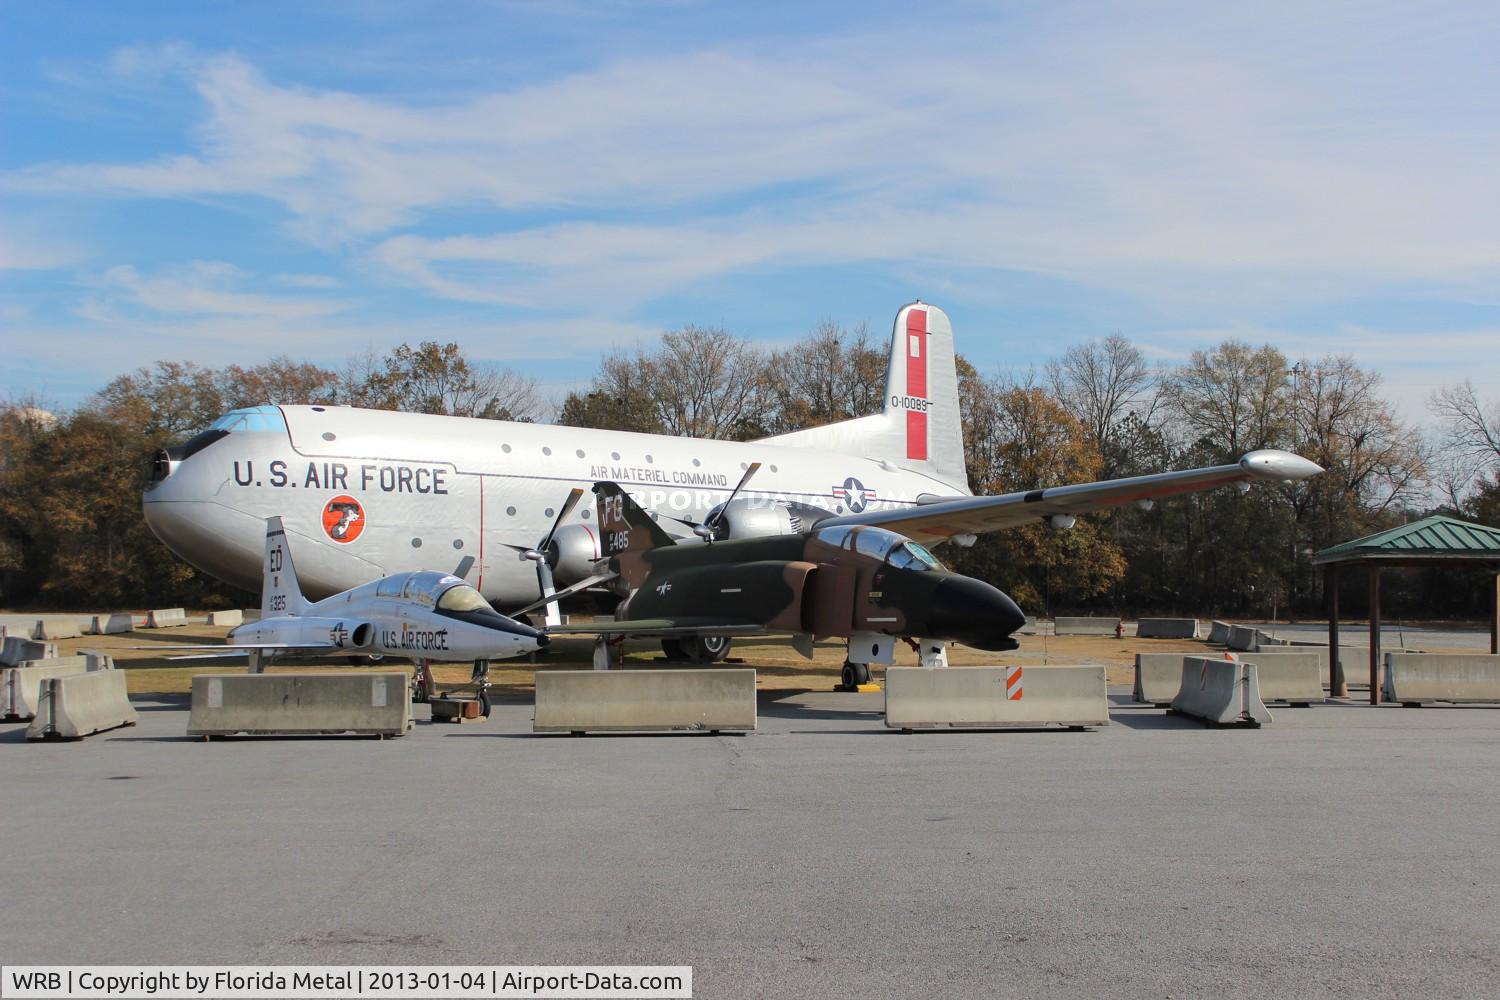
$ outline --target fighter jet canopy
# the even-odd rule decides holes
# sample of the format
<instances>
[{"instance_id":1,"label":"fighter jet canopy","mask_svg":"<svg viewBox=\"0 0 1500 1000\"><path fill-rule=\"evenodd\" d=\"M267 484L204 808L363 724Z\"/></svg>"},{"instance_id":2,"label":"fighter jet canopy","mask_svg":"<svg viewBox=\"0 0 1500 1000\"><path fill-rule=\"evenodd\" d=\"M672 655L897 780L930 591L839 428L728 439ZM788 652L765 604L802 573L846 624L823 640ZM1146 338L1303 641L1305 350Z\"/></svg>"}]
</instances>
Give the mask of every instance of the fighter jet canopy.
<instances>
[{"instance_id":1,"label":"fighter jet canopy","mask_svg":"<svg viewBox=\"0 0 1500 1000\"><path fill-rule=\"evenodd\" d=\"M881 559L895 568L917 570L944 570L942 564L922 545L890 530L867 526L835 526L815 531L816 537L827 544Z\"/></svg>"}]
</instances>

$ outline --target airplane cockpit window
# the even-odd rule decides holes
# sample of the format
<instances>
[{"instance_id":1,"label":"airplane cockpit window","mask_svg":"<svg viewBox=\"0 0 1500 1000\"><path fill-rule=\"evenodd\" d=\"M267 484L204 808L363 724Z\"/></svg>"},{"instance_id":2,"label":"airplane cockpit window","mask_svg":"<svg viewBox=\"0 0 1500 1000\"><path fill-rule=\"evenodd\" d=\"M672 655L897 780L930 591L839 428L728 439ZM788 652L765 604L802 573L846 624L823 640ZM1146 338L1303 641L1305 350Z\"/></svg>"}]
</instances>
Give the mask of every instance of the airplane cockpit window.
<instances>
[{"instance_id":1,"label":"airplane cockpit window","mask_svg":"<svg viewBox=\"0 0 1500 1000\"><path fill-rule=\"evenodd\" d=\"M856 550L863 554L883 559L898 545L904 541L903 537L885 529L864 526L856 535L855 542Z\"/></svg>"},{"instance_id":2,"label":"airplane cockpit window","mask_svg":"<svg viewBox=\"0 0 1500 1000\"><path fill-rule=\"evenodd\" d=\"M420 571L409 574L403 586L402 593L403 597L431 608L443 593L453 586L462 584L463 580L449 574L435 571Z\"/></svg>"},{"instance_id":3,"label":"airplane cockpit window","mask_svg":"<svg viewBox=\"0 0 1500 1000\"><path fill-rule=\"evenodd\" d=\"M262 432L275 431L286 432L287 426L280 407L270 405L233 410L218 418L208 429L232 433L239 431Z\"/></svg>"},{"instance_id":4,"label":"airplane cockpit window","mask_svg":"<svg viewBox=\"0 0 1500 1000\"><path fill-rule=\"evenodd\" d=\"M818 539L828 545L845 549L852 549L853 541L854 527L847 526L836 526L824 529L817 532Z\"/></svg>"},{"instance_id":5,"label":"airplane cockpit window","mask_svg":"<svg viewBox=\"0 0 1500 1000\"><path fill-rule=\"evenodd\" d=\"M886 561L895 568L922 571L943 569L942 565L930 551L917 542L907 540L892 550Z\"/></svg>"},{"instance_id":6,"label":"airplane cockpit window","mask_svg":"<svg viewBox=\"0 0 1500 1000\"><path fill-rule=\"evenodd\" d=\"M393 598L400 597L404 586L407 581L409 574L404 574L384 578L377 583L376 593L377 597Z\"/></svg>"},{"instance_id":7,"label":"airplane cockpit window","mask_svg":"<svg viewBox=\"0 0 1500 1000\"><path fill-rule=\"evenodd\" d=\"M479 592L474 588L465 584L461 584L448 588L438 600L436 605L439 610L456 611L472 611L489 608L488 604Z\"/></svg>"}]
</instances>

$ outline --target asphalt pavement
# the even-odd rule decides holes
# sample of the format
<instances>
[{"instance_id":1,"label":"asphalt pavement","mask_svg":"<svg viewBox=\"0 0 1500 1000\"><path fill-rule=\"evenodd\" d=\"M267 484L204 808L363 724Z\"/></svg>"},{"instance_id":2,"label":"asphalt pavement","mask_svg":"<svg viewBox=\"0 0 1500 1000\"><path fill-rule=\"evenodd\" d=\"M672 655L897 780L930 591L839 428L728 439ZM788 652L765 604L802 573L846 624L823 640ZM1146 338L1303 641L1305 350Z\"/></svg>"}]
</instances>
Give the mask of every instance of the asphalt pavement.
<instances>
[{"instance_id":1,"label":"asphalt pavement","mask_svg":"<svg viewBox=\"0 0 1500 1000\"><path fill-rule=\"evenodd\" d=\"M529 704L502 704L484 725L418 725L406 738L189 741L183 702L138 700L141 725L72 744L24 745L21 725L0 725L0 957L24 964L686 964L694 967L697 997L874 996L1381 997L1493 995L1500 967L1499 708L1332 705L1273 710L1276 722L1261 730L1218 730L1126 703L1116 691L1113 725L1092 731L890 733L882 727L880 694L762 696L760 732L745 736L531 736Z\"/></svg>"}]
</instances>

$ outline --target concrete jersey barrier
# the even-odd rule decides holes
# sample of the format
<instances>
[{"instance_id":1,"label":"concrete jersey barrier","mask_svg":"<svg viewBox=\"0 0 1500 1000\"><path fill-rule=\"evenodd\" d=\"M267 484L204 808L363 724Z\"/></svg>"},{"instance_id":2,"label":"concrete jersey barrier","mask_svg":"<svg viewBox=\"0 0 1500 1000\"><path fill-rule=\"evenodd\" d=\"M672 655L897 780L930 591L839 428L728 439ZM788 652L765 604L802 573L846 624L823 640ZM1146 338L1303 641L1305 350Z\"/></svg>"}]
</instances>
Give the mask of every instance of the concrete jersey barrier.
<instances>
[{"instance_id":1,"label":"concrete jersey barrier","mask_svg":"<svg viewBox=\"0 0 1500 1000\"><path fill-rule=\"evenodd\" d=\"M1232 627L1230 623L1222 621L1214 620L1211 624L1210 632L1208 642L1221 645L1227 645L1229 638L1229 634Z\"/></svg>"},{"instance_id":2,"label":"concrete jersey barrier","mask_svg":"<svg viewBox=\"0 0 1500 1000\"><path fill-rule=\"evenodd\" d=\"M403 736L411 724L410 688L407 673L396 671L350 671L333 673L205 674L194 676L187 732L190 736L342 734L349 733L383 736Z\"/></svg>"},{"instance_id":3,"label":"concrete jersey barrier","mask_svg":"<svg viewBox=\"0 0 1500 1000\"><path fill-rule=\"evenodd\" d=\"M1168 707L1180 690L1183 661L1195 655L1190 653L1137 653L1135 659L1135 673L1134 700L1139 703L1151 704L1160 707Z\"/></svg>"},{"instance_id":4,"label":"concrete jersey barrier","mask_svg":"<svg viewBox=\"0 0 1500 1000\"><path fill-rule=\"evenodd\" d=\"M0 718L13 721L34 718L41 700L43 682L52 678L110 668L107 662L92 662L89 656L75 656L32 661L0 671Z\"/></svg>"},{"instance_id":5,"label":"concrete jersey barrier","mask_svg":"<svg viewBox=\"0 0 1500 1000\"><path fill-rule=\"evenodd\" d=\"M27 661L55 658L59 655L55 643L41 642L19 636L7 636L0 648L0 665L14 666Z\"/></svg>"},{"instance_id":6,"label":"concrete jersey barrier","mask_svg":"<svg viewBox=\"0 0 1500 1000\"><path fill-rule=\"evenodd\" d=\"M1183 662L1180 689L1171 706L1172 712L1196 717L1210 723L1221 725L1245 724L1259 726L1273 721L1260 696L1256 665L1227 660L1190 657Z\"/></svg>"},{"instance_id":7,"label":"concrete jersey barrier","mask_svg":"<svg viewBox=\"0 0 1500 1000\"><path fill-rule=\"evenodd\" d=\"M1138 620L1136 634L1139 638L1170 638L1195 639L1199 637L1199 623L1197 619L1153 618L1143 618Z\"/></svg>"},{"instance_id":8,"label":"concrete jersey barrier","mask_svg":"<svg viewBox=\"0 0 1500 1000\"><path fill-rule=\"evenodd\" d=\"M758 725L754 670L745 668L689 670L536 671L533 732L642 731L754 731Z\"/></svg>"},{"instance_id":9,"label":"concrete jersey barrier","mask_svg":"<svg viewBox=\"0 0 1500 1000\"><path fill-rule=\"evenodd\" d=\"M159 628L185 626L188 624L184 608L171 608L169 609L156 609L148 611L144 628Z\"/></svg>"},{"instance_id":10,"label":"concrete jersey barrier","mask_svg":"<svg viewBox=\"0 0 1500 1000\"><path fill-rule=\"evenodd\" d=\"M1241 662L1255 664L1258 670L1258 683L1262 701L1282 701L1302 707L1325 700L1324 682L1327 678L1322 666L1327 656L1319 657L1315 651L1294 651L1287 649L1271 651L1262 650L1240 654Z\"/></svg>"},{"instance_id":11,"label":"concrete jersey barrier","mask_svg":"<svg viewBox=\"0 0 1500 1000\"><path fill-rule=\"evenodd\" d=\"M1230 650L1237 651L1251 651L1255 649L1259 638L1259 633L1257 629L1248 626L1230 625L1225 643Z\"/></svg>"},{"instance_id":12,"label":"concrete jersey barrier","mask_svg":"<svg viewBox=\"0 0 1500 1000\"><path fill-rule=\"evenodd\" d=\"M134 617L128 613L118 613L93 616L89 632L95 635L119 634L131 632L135 628Z\"/></svg>"},{"instance_id":13,"label":"concrete jersey barrier","mask_svg":"<svg viewBox=\"0 0 1500 1000\"><path fill-rule=\"evenodd\" d=\"M1389 652L1385 654L1382 686L1387 700L1409 706L1436 701L1452 703L1500 703L1500 656L1487 654L1426 654Z\"/></svg>"},{"instance_id":14,"label":"concrete jersey barrier","mask_svg":"<svg viewBox=\"0 0 1500 1000\"><path fill-rule=\"evenodd\" d=\"M63 639L76 638L82 634L75 619L54 619L39 618L33 630L33 638L40 641L47 641Z\"/></svg>"},{"instance_id":15,"label":"concrete jersey barrier","mask_svg":"<svg viewBox=\"0 0 1500 1000\"><path fill-rule=\"evenodd\" d=\"M207 623L211 626L237 626L243 624L244 618L242 610L232 610L209 612Z\"/></svg>"},{"instance_id":16,"label":"concrete jersey barrier","mask_svg":"<svg viewBox=\"0 0 1500 1000\"><path fill-rule=\"evenodd\" d=\"M128 700L125 672L116 670L101 670L87 673L77 673L49 678L43 682L40 700L36 714L26 733L27 740L59 739L74 740L99 732L136 724L138 717Z\"/></svg>"},{"instance_id":17,"label":"concrete jersey barrier","mask_svg":"<svg viewBox=\"0 0 1500 1000\"><path fill-rule=\"evenodd\" d=\"M1106 672L1104 666L999 666L935 668L893 667L886 670L885 726L906 731L925 728L952 727L982 728L1035 727L1052 724L1074 727L1107 725L1109 721Z\"/></svg>"},{"instance_id":18,"label":"concrete jersey barrier","mask_svg":"<svg viewBox=\"0 0 1500 1000\"><path fill-rule=\"evenodd\" d=\"M1086 617L1056 617L1054 624L1054 634L1059 636L1068 635L1114 635L1121 622L1120 618Z\"/></svg>"}]
</instances>

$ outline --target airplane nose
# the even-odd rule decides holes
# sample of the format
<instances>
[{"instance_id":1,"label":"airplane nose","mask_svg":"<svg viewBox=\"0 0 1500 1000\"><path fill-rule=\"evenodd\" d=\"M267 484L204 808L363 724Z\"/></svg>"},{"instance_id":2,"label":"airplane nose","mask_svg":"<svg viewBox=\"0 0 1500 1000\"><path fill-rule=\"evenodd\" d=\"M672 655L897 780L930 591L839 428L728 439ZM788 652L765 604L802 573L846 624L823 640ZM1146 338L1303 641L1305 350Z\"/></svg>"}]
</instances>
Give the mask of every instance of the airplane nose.
<instances>
[{"instance_id":1,"label":"airplane nose","mask_svg":"<svg viewBox=\"0 0 1500 1000\"><path fill-rule=\"evenodd\" d=\"M998 589L982 581L967 577L954 576L940 583L934 593L928 628L931 638L951 639L976 648L994 651L1018 649L1019 643L1010 636L1025 623L1025 616L1010 597Z\"/></svg>"}]
</instances>

